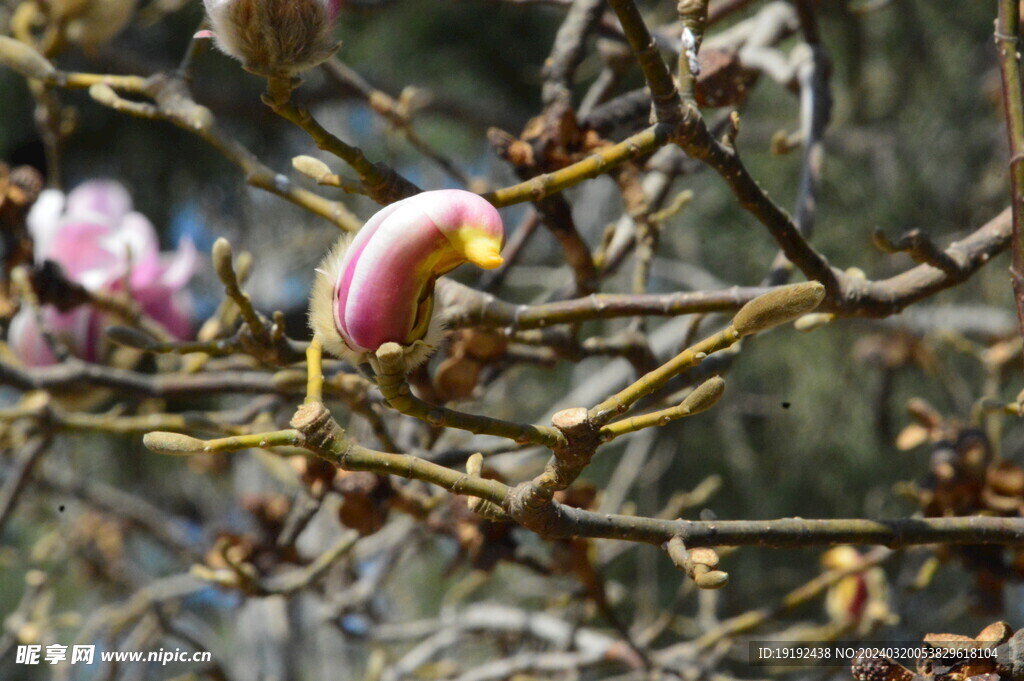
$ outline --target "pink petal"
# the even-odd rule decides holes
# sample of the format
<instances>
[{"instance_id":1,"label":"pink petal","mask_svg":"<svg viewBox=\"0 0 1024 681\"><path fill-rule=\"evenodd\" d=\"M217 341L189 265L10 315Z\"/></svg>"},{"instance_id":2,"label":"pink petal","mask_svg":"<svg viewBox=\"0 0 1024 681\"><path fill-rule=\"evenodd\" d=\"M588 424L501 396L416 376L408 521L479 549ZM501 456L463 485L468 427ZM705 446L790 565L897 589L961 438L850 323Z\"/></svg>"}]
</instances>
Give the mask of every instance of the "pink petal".
<instances>
[{"instance_id":1,"label":"pink petal","mask_svg":"<svg viewBox=\"0 0 1024 681\"><path fill-rule=\"evenodd\" d=\"M81 222L65 222L54 239L49 250L48 257L60 264L69 278L91 290L98 290L108 281L110 270L116 270L122 261L103 245L102 241L109 234L110 226L100 223L79 221Z\"/></svg>"},{"instance_id":2,"label":"pink petal","mask_svg":"<svg viewBox=\"0 0 1024 681\"><path fill-rule=\"evenodd\" d=\"M58 190L46 190L29 214L29 227L36 241L36 258L54 260L60 264L69 278L91 290L117 291L122 289L124 277L129 271L133 295L145 312L162 324L178 338L186 338L191 331L189 298L179 293L198 267L198 255L192 241L184 240L173 254L160 254L156 230L145 216L131 210L131 199L124 187L113 181L99 180L83 183L66 197ZM102 331L105 324L103 314L86 306L64 313L48 308L43 311L45 325L64 338L76 354L90 361L98 360L103 348ZM9 336L12 347L26 362L35 365L51 364L55 360L46 346L31 313L20 313L12 323Z\"/></svg>"},{"instance_id":3,"label":"pink petal","mask_svg":"<svg viewBox=\"0 0 1024 681\"><path fill-rule=\"evenodd\" d=\"M50 253L55 239L61 228L61 218L65 204L65 195L61 191L54 189L47 189L42 192L27 216L27 223L29 231L34 241L35 257L39 262L52 257Z\"/></svg>"},{"instance_id":4,"label":"pink petal","mask_svg":"<svg viewBox=\"0 0 1024 681\"><path fill-rule=\"evenodd\" d=\"M419 205L423 211L441 231L447 234L468 225L500 239L504 236L503 225L497 210L488 202L477 195L467 191L454 189L425 192L412 198L421 198Z\"/></svg>"},{"instance_id":5,"label":"pink petal","mask_svg":"<svg viewBox=\"0 0 1024 681\"><path fill-rule=\"evenodd\" d=\"M109 250L121 264L122 271L130 261L133 269L151 267L157 265L159 261L159 244L156 230L148 219L139 213L135 212L130 212L114 225L109 234L102 239L103 246Z\"/></svg>"},{"instance_id":6,"label":"pink petal","mask_svg":"<svg viewBox=\"0 0 1024 681\"><path fill-rule=\"evenodd\" d=\"M75 355L89 362L99 361L102 351L102 330L104 326L102 314L91 308L82 306L70 311L62 313L51 307L43 308L43 321L50 333L62 340ZM56 359L50 350L40 331L33 313L27 309L22 309L13 319L9 330L8 339L11 349L26 366L48 366L56 363Z\"/></svg>"},{"instance_id":7,"label":"pink petal","mask_svg":"<svg viewBox=\"0 0 1024 681\"><path fill-rule=\"evenodd\" d=\"M92 180L81 184L68 194L67 199L66 213L70 216L92 216L115 225L132 209L132 200L126 189L118 182L111 180Z\"/></svg>"},{"instance_id":8,"label":"pink petal","mask_svg":"<svg viewBox=\"0 0 1024 681\"><path fill-rule=\"evenodd\" d=\"M198 252L192 240L186 237L179 242L177 250L171 255L162 257L162 272L159 279L161 284L173 290L179 290L185 287L198 268L199 264Z\"/></svg>"},{"instance_id":9,"label":"pink petal","mask_svg":"<svg viewBox=\"0 0 1024 681\"><path fill-rule=\"evenodd\" d=\"M34 316L30 310L22 309L11 321L8 333L8 343L13 353L27 366L34 367L52 365L56 361L42 337Z\"/></svg>"},{"instance_id":10,"label":"pink petal","mask_svg":"<svg viewBox=\"0 0 1024 681\"><path fill-rule=\"evenodd\" d=\"M188 296L162 285L156 285L133 291L133 296L147 315L165 327L176 339L183 340L190 337L192 332L191 307Z\"/></svg>"},{"instance_id":11,"label":"pink petal","mask_svg":"<svg viewBox=\"0 0 1024 681\"><path fill-rule=\"evenodd\" d=\"M452 244L448 239L467 226L502 239L503 227L497 211L478 195L459 190L444 190L422 193L386 207L372 217L357 235L345 253L336 287L336 328L349 346L358 351L373 351L385 342L411 343L412 333L418 319L420 302L431 294L432 279L445 271L439 270L439 261L451 262Z\"/></svg>"},{"instance_id":12,"label":"pink petal","mask_svg":"<svg viewBox=\"0 0 1024 681\"><path fill-rule=\"evenodd\" d=\"M375 238L367 241L361 250L354 252L343 268L342 286L338 292L338 317L341 322L340 329L356 350L373 350L386 342L408 343L417 310L417 305L430 274L423 266L424 255L433 252L444 244L444 236L416 206L408 206L395 212L377 228Z\"/></svg>"}]
</instances>

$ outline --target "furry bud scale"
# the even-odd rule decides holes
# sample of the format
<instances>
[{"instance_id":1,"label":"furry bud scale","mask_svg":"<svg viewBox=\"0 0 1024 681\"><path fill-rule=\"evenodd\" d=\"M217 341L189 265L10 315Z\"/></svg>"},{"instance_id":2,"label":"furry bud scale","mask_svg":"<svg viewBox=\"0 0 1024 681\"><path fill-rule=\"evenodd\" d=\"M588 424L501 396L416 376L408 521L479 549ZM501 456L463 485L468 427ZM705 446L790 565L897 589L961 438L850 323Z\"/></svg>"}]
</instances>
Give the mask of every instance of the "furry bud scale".
<instances>
[{"instance_id":1,"label":"furry bud scale","mask_svg":"<svg viewBox=\"0 0 1024 681\"><path fill-rule=\"evenodd\" d=\"M330 57L338 49L333 34L340 0L204 0L216 43L223 52L239 60L247 70L265 77L289 77L318 65Z\"/></svg>"}]
</instances>

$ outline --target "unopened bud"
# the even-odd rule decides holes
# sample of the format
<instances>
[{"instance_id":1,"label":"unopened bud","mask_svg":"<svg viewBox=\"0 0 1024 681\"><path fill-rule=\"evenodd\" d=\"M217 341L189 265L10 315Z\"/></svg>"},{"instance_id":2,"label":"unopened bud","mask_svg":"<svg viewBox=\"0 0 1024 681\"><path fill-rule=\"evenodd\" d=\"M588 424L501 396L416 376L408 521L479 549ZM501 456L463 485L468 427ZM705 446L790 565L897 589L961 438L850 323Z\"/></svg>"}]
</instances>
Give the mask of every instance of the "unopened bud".
<instances>
[{"instance_id":1,"label":"unopened bud","mask_svg":"<svg viewBox=\"0 0 1024 681\"><path fill-rule=\"evenodd\" d=\"M0 64L3 64L28 78L45 79L51 76L55 70L52 64L38 52L28 45L22 42L6 36L0 36Z\"/></svg>"},{"instance_id":2,"label":"unopened bud","mask_svg":"<svg viewBox=\"0 0 1024 681\"><path fill-rule=\"evenodd\" d=\"M293 158L292 165L297 171L321 184L329 183L336 176L331 171L328 165L319 159L306 155L301 155Z\"/></svg>"},{"instance_id":3,"label":"unopened bud","mask_svg":"<svg viewBox=\"0 0 1024 681\"><path fill-rule=\"evenodd\" d=\"M469 456L466 462L466 470L468 476L475 477L479 477L482 475L483 465L483 457L482 453L478 452Z\"/></svg>"},{"instance_id":4,"label":"unopened bud","mask_svg":"<svg viewBox=\"0 0 1024 681\"><path fill-rule=\"evenodd\" d=\"M718 570L712 570L695 577L695 582L699 588L711 590L723 588L729 584L729 576L726 572Z\"/></svg>"},{"instance_id":5,"label":"unopened bud","mask_svg":"<svg viewBox=\"0 0 1024 681\"><path fill-rule=\"evenodd\" d=\"M696 414L704 411L714 406L724 393L725 387L725 380L718 376L714 376L703 383L695 389L681 402L680 406L688 410L689 414Z\"/></svg>"},{"instance_id":6,"label":"unopened bud","mask_svg":"<svg viewBox=\"0 0 1024 681\"><path fill-rule=\"evenodd\" d=\"M237 281L236 275L233 265L233 255L230 243L227 239L221 237L216 240L211 251L212 259L215 270L222 282L233 282Z\"/></svg>"},{"instance_id":7,"label":"unopened bud","mask_svg":"<svg viewBox=\"0 0 1024 681\"><path fill-rule=\"evenodd\" d=\"M379 360L386 373L403 373L423 362L440 343L444 318L439 306L435 306L435 281L462 263L471 263L485 269L494 269L503 263L500 252L504 239L504 230L499 212L481 196L462 190L426 191L379 210L352 239L343 238L320 264L310 300L310 324L327 351L356 365ZM396 344L387 357L379 354L388 343Z\"/></svg>"},{"instance_id":8,"label":"unopened bud","mask_svg":"<svg viewBox=\"0 0 1024 681\"><path fill-rule=\"evenodd\" d=\"M115 91L108 85L104 83L97 83L89 87L88 93L93 99L99 103L112 108L118 104L120 99Z\"/></svg>"},{"instance_id":9,"label":"unopened bud","mask_svg":"<svg viewBox=\"0 0 1024 681\"><path fill-rule=\"evenodd\" d=\"M760 332L796 319L813 310L821 303L825 294L825 287L817 281L812 281L778 288L755 298L741 308L734 317L732 324L736 331L741 337Z\"/></svg>"},{"instance_id":10,"label":"unopened bud","mask_svg":"<svg viewBox=\"0 0 1024 681\"><path fill-rule=\"evenodd\" d=\"M798 319L794 323L794 328L799 331L804 332L809 332L830 324L836 317L834 313L810 313Z\"/></svg>"},{"instance_id":11,"label":"unopened bud","mask_svg":"<svg viewBox=\"0 0 1024 681\"><path fill-rule=\"evenodd\" d=\"M158 454L177 456L190 455L203 452L206 445L202 440L181 434L157 431L144 434L143 443L148 449Z\"/></svg>"},{"instance_id":12,"label":"unopened bud","mask_svg":"<svg viewBox=\"0 0 1024 681\"><path fill-rule=\"evenodd\" d=\"M240 61L249 72L266 77L289 77L318 65L333 55L339 45L333 36L339 0L204 0L218 48Z\"/></svg>"}]
</instances>

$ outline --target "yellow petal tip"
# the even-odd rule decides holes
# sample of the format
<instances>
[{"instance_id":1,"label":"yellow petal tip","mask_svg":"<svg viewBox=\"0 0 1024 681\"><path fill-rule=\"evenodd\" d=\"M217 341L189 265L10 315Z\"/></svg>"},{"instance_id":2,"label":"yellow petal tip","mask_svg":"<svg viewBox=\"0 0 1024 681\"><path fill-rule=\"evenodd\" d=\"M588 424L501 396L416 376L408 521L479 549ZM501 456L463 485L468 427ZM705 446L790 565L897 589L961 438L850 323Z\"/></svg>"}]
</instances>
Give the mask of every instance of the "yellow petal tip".
<instances>
[{"instance_id":1,"label":"yellow petal tip","mask_svg":"<svg viewBox=\"0 0 1024 681\"><path fill-rule=\"evenodd\" d=\"M494 269L503 264L504 260L500 253L500 246L494 239L483 237L479 237L468 240L465 244L464 253L467 260L472 263L484 269L489 270Z\"/></svg>"}]
</instances>

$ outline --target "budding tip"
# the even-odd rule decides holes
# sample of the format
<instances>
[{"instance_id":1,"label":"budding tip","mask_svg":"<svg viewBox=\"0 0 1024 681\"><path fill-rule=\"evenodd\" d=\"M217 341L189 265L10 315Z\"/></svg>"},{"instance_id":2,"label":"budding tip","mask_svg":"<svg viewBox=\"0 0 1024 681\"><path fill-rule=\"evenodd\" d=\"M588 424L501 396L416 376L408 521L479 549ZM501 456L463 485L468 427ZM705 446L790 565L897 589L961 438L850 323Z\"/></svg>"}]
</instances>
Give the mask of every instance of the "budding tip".
<instances>
[{"instance_id":1,"label":"budding tip","mask_svg":"<svg viewBox=\"0 0 1024 681\"><path fill-rule=\"evenodd\" d=\"M24 42L5 36L0 36L0 63L4 64L28 78L45 79L53 75L56 71L55 67L40 53Z\"/></svg>"},{"instance_id":2,"label":"budding tip","mask_svg":"<svg viewBox=\"0 0 1024 681\"><path fill-rule=\"evenodd\" d=\"M755 298L742 307L735 316L732 323L735 330L741 337L760 332L796 319L814 310L823 301L825 294L825 288L820 282L812 281L778 288Z\"/></svg>"},{"instance_id":3,"label":"budding tip","mask_svg":"<svg viewBox=\"0 0 1024 681\"><path fill-rule=\"evenodd\" d=\"M697 586L702 589L711 590L723 588L729 584L729 577L728 573L718 570L713 570L699 576L696 580Z\"/></svg>"},{"instance_id":4,"label":"budding tip","mask_svg":"<svg viewBox=\"0 0 1024 681\"><path fill-rule=\"evenodd\" d=\"M232 248L230 243L225 237L220 237L215 242L211 250L212 259L215 270L222 280L227 276L234 277L233 260Z\"/></svg>"},{"instance_id":5,"label":"budding tip","mask_svg":"<svg viewBox=\"0 0 1024 681\"><path fill-rule=\"evenodd\" d=\"M338 43L333 37L336 15L329 4L323 0L292 0L262 3L261 10L253 10L254 3L249 0L205 0L206 7L213 34L221 51L239 60L246 71L267 78L288 78L314 67L328 59L338 50Z\"/></svg>"},{"instance_id":6,"label":"budding tip","mask_svg":"<svg viewBox=\"0 0 1024 681\"><path fill-rule=\"evenodd\" d=\"M815 312L802 316L794 322L794 328L799 331L804 332L809 332L829 324L835 319L835 313L819 313Z\"/></svg>"},{"instance_id":7,"label":"budding tip","mask_svg":"<svg viewBox=\"0 0 1024 681\"><path fill-rule=\"evenodd\" d=\"M471 261L482 269L489 270L495 269L501 266L504 261L503 257L500 254L494 253L478 257Z\"/></svg>"},{"instance_id":8,"label":"budding tip","mask_svg":"<svg viewBox=\"0 0 1024 681\"><path fill-rule=\"evenodd\" d=\"M318 182L322 182L324 179L333 175L328 165L324 162L314 157L306 155L301 155L292 158L292 165L295 170Z\"/></svg>"},{"instance_id":9,"label":"budding tip","mask_svg":"<svg viewBox=\"0 0 1024 681\"><path fill-rule=\"evenodd\" d=\"M211 252L214 259L222 259L226 257L229 258L232 256L232 251L230 243L225 237L218 237L214 243Z\"/></svg>"},{"instance_id":10,"label":"budding tip","mask_svg":"<svg viewBox=\"0 0 1024 681\"><path fill-rule=\"evenodd\" d=\"M482 236L478 236L469 240L465 243L464 252L468 261L486 270L492 270L502 265L504 260L500 253L500 245L494 239Z\"/></svg>"},{"instance_id":11,"label":"budding tip","mask_svg":"<svg viewBox=\"0 0 1024 681\"><path fill-rule=\"evenodd\" d=\"M725 381L719 376L713 376L701 384L690 393L679 405L688 410L688 414L692 415L709 409L717 403L724 393L726 385Z\"/></svg>"},{"instance_id":12,"label":"budding tip","mask_svg":"<svg viewBox=\"0 0 1024 681\"><path fill-rule=\"evenodd\" d=\"M90 86L88 90L89 96L98 103L113 107L117 105L119 98L116 92L108 85L104 83L97 83Z\"/></svg>"},{"instance_id":13,"label":"budding tip","mask_svg":"<svg viewBox=\"0 0 1024 681\"><path fill-rule=\"evenodd\" d=\"M165 455L177 456L190 455L205 451L206 445L204 441L182 434L159 431L155 431L143 435L143 444L154 453Z\"/></svg>"}]
</instances>

